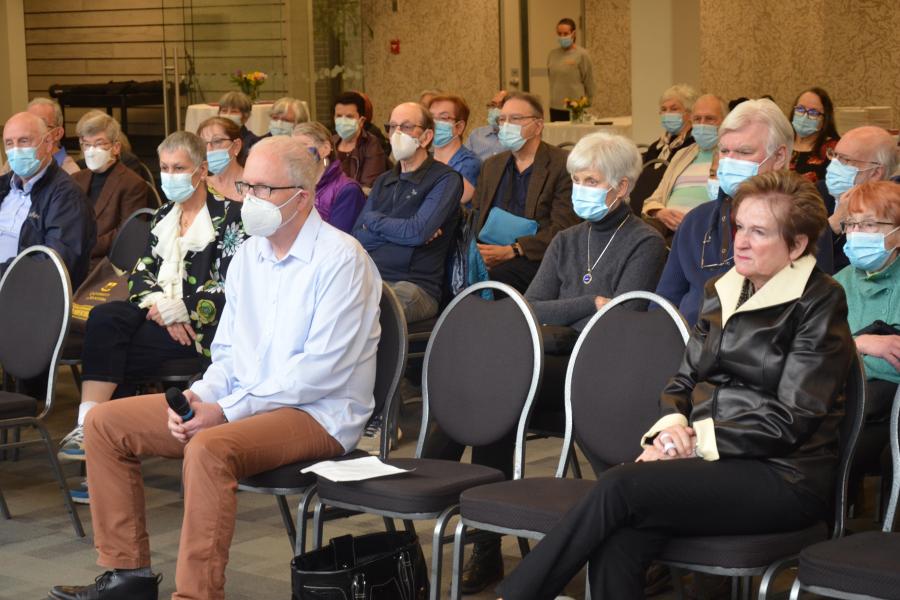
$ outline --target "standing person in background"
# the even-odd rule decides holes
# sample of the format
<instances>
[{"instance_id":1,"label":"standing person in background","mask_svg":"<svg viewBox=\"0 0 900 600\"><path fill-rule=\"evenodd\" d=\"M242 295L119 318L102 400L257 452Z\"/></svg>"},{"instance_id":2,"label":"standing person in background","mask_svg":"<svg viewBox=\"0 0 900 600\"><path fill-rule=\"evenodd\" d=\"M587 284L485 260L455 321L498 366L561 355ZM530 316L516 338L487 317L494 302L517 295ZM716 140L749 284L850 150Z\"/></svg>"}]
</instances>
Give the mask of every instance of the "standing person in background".
<instances>
[{"instance_id":1,"label":"standing person in background","mask_svg":"<svg viewBox=\"0 0 900 600\"><path fill-rule=\"evenodd\" d=\"M498 137L499 129L498 119L501 112L501 107L507 95L506 90L500 90L491 100L488 104L487 125L476 128L469 135L464 145L473 152L482 162L495 155L505 150Z\"/></svg>"},{"instance_id":2,"label":"standing person in background","mask_svg":"<svg viewBox=\"0 0 900 600\"><path fill-rule=\"evenodd\" d=\"M378 140L366 130L365 125L367 121L365 99L357 92L344 92L335 99L333 109L335 127L337 134L333 139L333 144L343 172L349 177L357 181L366 190L370 189L379 175L387 170L386 154Z\"/></svg>"},{"instance_id":3,"label":"standing person in background","mask_svg":"<svg viewBox=\"0 0 900 600\"><path fill-rule=\"evenodd\" d=\"M468 204L473 196L481 167L481 162L473 152L462 145L462 135L466 128L469 115L469 109L463 98L453 95L439 95L432 98L427 106L435 120L434 159L448 165L462 176L464 189L460 204Z\"/></svg>"},{"instance_id":4,"label":"standing person in background","mask_svg":"<svg viewBox=\"0 0 900 600\"><path fill-rule=\"evenodd\" d=\"M576 45L575 21L569 18L562 18L557 25L556 30L560 47L549 52L547 64L550 87L550 121L569 121L569 112L565 105L564 98L574 99L585 97L591 102L595 92L592 63L588 52L583 48Z\"/></svg>"},{"instance_id":5,"label":"standing person in background","mask_svg":"<svg viewBox=\"0 0 900 600\"><path fill-rule=\"evenodd\" d=\"M833 104L827 92L820 87L812 87L800 93L792 105L791 123L795 133L794 146L789 168L814 183L824 179L829 162L828 152L835 147L840 138L836 129Z\"/></svg>"}]
</instances>

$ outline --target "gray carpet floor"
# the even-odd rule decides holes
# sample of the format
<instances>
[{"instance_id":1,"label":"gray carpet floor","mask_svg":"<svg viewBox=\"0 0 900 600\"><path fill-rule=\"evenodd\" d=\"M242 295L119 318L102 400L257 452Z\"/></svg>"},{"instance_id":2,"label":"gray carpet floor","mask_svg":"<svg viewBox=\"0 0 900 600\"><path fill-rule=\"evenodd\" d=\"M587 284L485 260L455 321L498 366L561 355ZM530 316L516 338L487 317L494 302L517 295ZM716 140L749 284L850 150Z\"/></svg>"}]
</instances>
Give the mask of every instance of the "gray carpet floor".
<instances>
[{"instance_id":1,"label":"gray carpet floor","mask_svg":"<svg viewBox=\"0 0 900 600\"><path fill-rule=\"evenodd\" d=\"M100 572L91 541L90 510L82 505L79 512L88 536L80 540L75 536L44 453L38 445L22 450L18 461L0 460L0 488L6 497L13 519L0 522L0 598L14 600L45 599L52 584L89 583ZM227 572L226 596L232 600L287 600L290 596L290 563L292 552L274 500L270 496L240 492L237 524ZM180 495L180 461L149 459L143 464L154 571L164 574L159 598L168 598L174 589L174 572L182 514ZM59 375L57 400L48 422L50 431L57 441L71 429L75 417L78 394L67 371ZM533 476L553 475L560 447L560 439L529 442L526 472ZM326 524L325 539L347 533L358 534L383 530L382 520L372 517L359 516ZM398 456L413 456L418 420L414 406L402 422L404 438L394 453ZM511 571L520 560L515 539L504 538L503 551L506 570ZM431 556L431 522L422 522L418 529L427 561ZM577 599L584 598L584 572L567 587L566 593ZM81 481L78 464L67 463L64 467L70 486L76 486ZM496 597L488 590L468 598L487 599ZM779 583L782 589L790 585L791 577L786 576ZM448 584L445 577L442 597L447 597ZM669 591L655 598L666 599L674 596ZM445 551L445 564L449 566L450 548ZM864 528L872 528L870 519L865 521Z\"/></svg>"}]
</instances>

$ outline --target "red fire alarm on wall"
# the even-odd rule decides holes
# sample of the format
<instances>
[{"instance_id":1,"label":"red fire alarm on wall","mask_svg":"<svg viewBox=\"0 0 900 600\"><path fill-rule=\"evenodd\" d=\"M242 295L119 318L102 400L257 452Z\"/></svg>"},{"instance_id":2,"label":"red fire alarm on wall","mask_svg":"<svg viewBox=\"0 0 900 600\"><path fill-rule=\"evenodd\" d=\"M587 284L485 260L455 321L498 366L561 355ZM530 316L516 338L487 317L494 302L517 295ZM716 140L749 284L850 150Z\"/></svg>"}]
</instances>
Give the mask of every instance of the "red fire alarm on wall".
<instances>
[{"instance_id":1,"label":"red fire alarm on wall","mask_svg":"<svg viewBox=\"0 0 900 600\"><path fill-rule=\"evenodd\" d=\"M400 53L400 39L391 39L390 42L390 53L396 55Z\"/></svg>"}]
</instances>

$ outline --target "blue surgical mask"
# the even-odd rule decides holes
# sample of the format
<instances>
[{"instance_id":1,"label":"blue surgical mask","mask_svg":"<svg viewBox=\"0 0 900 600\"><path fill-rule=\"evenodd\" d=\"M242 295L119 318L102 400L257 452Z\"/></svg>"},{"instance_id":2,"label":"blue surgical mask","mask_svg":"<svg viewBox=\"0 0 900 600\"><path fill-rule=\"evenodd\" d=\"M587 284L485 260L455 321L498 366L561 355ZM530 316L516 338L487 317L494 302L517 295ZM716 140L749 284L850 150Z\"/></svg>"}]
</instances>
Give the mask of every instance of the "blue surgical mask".
<instances>
[{"instance_id":1,"label":"blue surgical mask","mask_svg":"<svg viewBox=\"0 0 900 600\"><path fill-rule=\"evenodd\" d=\"M487 117L487 121L488 125L496 129L498 128L498 120L501 113L500 109L496 107L492 107L488 109Z\"/></svg>"},{"instance_id":2,"label":"blue surgical mask","mask_svg":"<svg viewBox=\"0 0 900 600\"><path fill-rule=\"evenodd\" d=\"M716 200L718 197L720 187L719 186L719 182L717 179L709 178L706 185L707 193L709 200L712 201Z\"/></svg>"},{"instance_id":3,"label":"blue surgical mask","mask_svg":"<svg viewBox=\"0 0 900 600\"><path fill-rule=\"evenodd\" d=\"M507 122L501 126L498 133L498 137L501 145L506 149L515 152L522 148L526 142L526 139L522 137L521 132L522 126Z\"/></svg>"},{"instance_id":4,"label":"blue surgical mask","mask_svg":"<svg viewBox=\"0 0 900 600\"><path fill-rule=\"evenodd\" d=\"M451 123L443 121L435 121L434 139L433 143L435 147L440 148L449 144L453 139L455 137L453 129L454 125Z\"/></svg>"},{"instance_id":5,"label":"blue surgical mask","mask_svg":"<svg viewBox=\"0 0 900 600\"><path fill-rule=\"evenodd\" d=\"M571 36L559 36L558 39L559 44L563 49L567 49L573 45L574 41Z\"/></svg>"},{"instance_id":6,"label":"blue surgical mask","mask_svg":"<svg viewBox=\"0 0 900 600\"><path fill-rule=\"evenodd\" d=\"M610 190L607 188L585 186L580 184L573 184L572 199L573 209L577 216L587 221L598 222L604 219L607 215L609 211L606 200L608 194ZM618 202L617 198L613 203Z\"/></svg>"},{"instance_id":7,"label":"blue surgical mask","mask_svg":"<svg viewBox=\"0 0 900 600\"><path fill-rule=\"evenodd\" d=\"M817 132L820 124L819 119L811 119L803 115L795 113L792 119L792 125L795 131L801 138L809 136Z\"/></svg>"},{"instance_id":8,"label":"blue surgical mask","mask_svg":"<svg viewBox=\"0 0 900 600\"><path fill-rule=\"evenodd\" d=\"M853 267L871 272L880 270L889 258L894 249L885 249L885 238L899 228L895 228L891 232L885 233L848 232L846 241L843 250Z\"/></svg>"},{"instance_id":9,"label":"blue surgical mask","mask_svg":"<svg viewBox=\"0 0 900 600\"><path fill-rule=\"evenodd\" d=\"M858 168L854 166L844 164L836 158L830 161L826 171L826 185L829 192L834 198L838 198L855 186L856 177L859 172Z\"/></svg>"},{"instance_id":10,"label":"blue surgical mask","mask_svg":"<svg viewBox=\"0 0 900 600\"><path fill-rule=\"evenodd\" d=\"M291 135L294 125L290 122L274 119L269 122L269 131L273 137L281 135L286 136Z\"/></svg>"},{"instance_id":11,"label":"blue surgical mask","mask_svg":"<svg viewBox=\"0 0 900 600\"><path fill-rule=\"evenodd\" d=\"M190 173L174 173L176 174L164 173L160 173L161 187L166 197L171 201L179 204L185 202L193 193L198 186L192 184L192 178L196 169Z\"/></svg>"},{"instance_id":12,"label":"blue surgical mask","mask_svg":"<svg viewBox=\"0 0 900 600\"><path fill-rule=\"evenodd\" d=\"M231 162L232 158L228 149L218 149L207 152L207 159L209 171L215 176L225 170Z\"/></svg>"},{"instance_id":13,"label":"blue surgical mask","mask_svg":"<svg viewBox=\"0 0 900 600\"><path fill-rule=\"evenodd\" d=\"M337 133L342 140L348 140L355 135L359 128L359 120L348 117L337 117L335 120L335 128Z\"/></svg>"},{"instance_id":14,"label":"blue surgical mask","mask_svg":"<svg viewBox=\"0 0 900 600\"><path fill-rule=\"evenodd\" d=\"M28 178L35 174L39 169L41 164L41 160L37 158L37 147L14 147L6 150L10 168L18 176L23 179Z\"/></svg>"},{"instance_id":15,"label":"blue surgical mask","mask_svg":"<svg viewBox=\"0 0 900 600\"><path fill-rule=\"evenodd\" d=\"M720 187L729 196L733 197L739 185L745 180L758 174L760 165L767 161L770 156L768 156L759 163L746 160L735 159L728 157L720 158L717 171L717 177Z\"/></svg>"},{"instance_id":16,"label":"blue surgical mask","mask_svg":"<svg viewBox=\"0 0 900 600\"><path fill-rule=\"evenodd\" d=\"M714 147L718 142L718 126L707 124L696 124L692 126L692 135L699 147L703 150L708 150Z\"/></svg>"},{"instance_id":17,"label":"blue surgical mask","mask_svg":"<svg viewBox=\"0 0 900 600\"><path fill-rule=\"evenodd\" d=\"M682 113L661 113L660 118L662 127L670 134L677 134L682 128L684 124L683 115Z\"/></svg>"}]
</instances>

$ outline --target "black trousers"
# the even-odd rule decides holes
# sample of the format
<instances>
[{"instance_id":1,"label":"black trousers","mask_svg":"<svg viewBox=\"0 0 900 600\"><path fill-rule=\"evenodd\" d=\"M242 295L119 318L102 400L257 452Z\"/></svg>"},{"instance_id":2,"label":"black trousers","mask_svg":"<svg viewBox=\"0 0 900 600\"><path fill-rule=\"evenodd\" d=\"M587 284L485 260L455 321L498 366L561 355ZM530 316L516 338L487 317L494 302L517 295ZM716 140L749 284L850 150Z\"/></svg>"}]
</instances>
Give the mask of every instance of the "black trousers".
<instances>
[{"instance_id":1,"label":"black trousers","mask_svg":"<svg viewBox=\"0 0 900 600\"><path fill-rule=\"evenodd\" d=\"M519 256L500 264L493 268L489 269L489 276L492 281L496 281L507 284L511 286L521 293L524 294L531 282L535 276L540 265L540 261L532 261L524 257Z\"/></svg>"},{"instance_id":2,"label":"black trousers","mask_svg":"<svg viewBox=\"0 0 900 600\"><path fill-rule=\"evenodd\" d=\"M146 319L147 311L130 302L118 301L98 306L91 310L86 327L82 356L83 380L88 381L100 381L120 384L114 396L119 397L133 393L126 384L130 377L153 375L165 361L182 358L192 358L198 356L194 346L183 346L171 338L166 328Z\"/></svg>"},{"instance_id":3,"label":"black trousers","mask_svg":"<svg viewBox=\"0 0 900 600\"><path fill-rule=\"evenodd\" d=\"M777 472L761 460L728 459L712 462L695 459L682 460L624 464L610 469L600 476L596 486L522 561L516 570L500 584L496 592L505 600L545 599L555 597L587 562L592 596L597 599L629 600L642 598L646 568L661 551L670 537L680 535L732 535L774 533L804 528L826 518L826 503L785 482Z\"/></svg>"},{"instance_id":4,"label":"black trousers","mask_svg":"<svg viewBox=\"0 0 900 600\"><path fill-rule=\"evenodd\" d=\"M551 108L549 110L550 122L566 121L570 121L570 112L567 110Z\"/></svg>"}]
</instances>

